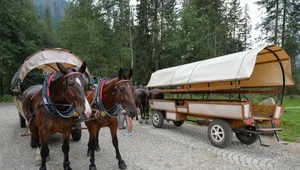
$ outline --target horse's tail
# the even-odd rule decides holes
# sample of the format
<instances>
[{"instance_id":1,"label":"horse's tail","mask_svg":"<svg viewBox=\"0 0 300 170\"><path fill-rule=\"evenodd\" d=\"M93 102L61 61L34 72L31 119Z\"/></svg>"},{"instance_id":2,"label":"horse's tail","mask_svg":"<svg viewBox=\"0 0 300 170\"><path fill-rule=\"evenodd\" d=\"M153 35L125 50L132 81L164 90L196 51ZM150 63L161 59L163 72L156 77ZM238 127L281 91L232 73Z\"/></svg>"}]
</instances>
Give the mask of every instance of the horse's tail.
<instances>
[{"instance_id":1,"label":"horse's tail","mask_svg":"<svg viewBox=\"0 0 300 170\"><path fill-rule=\"evenodd\" d=\"M164 94L165 93L161 92L159 94L159 99L164 99Z\"/></svg>"},{"instance_id":2,"label":"horse's tail","mask_svg":"<svg viewBox=\"0 0 300 170\"><path fill-rule=\"evenodd\" d=\"M146 94L145 90L142 90L141 97L141 103L144 109L147 105L146 96Z\"/></svg>"}]
</instances>

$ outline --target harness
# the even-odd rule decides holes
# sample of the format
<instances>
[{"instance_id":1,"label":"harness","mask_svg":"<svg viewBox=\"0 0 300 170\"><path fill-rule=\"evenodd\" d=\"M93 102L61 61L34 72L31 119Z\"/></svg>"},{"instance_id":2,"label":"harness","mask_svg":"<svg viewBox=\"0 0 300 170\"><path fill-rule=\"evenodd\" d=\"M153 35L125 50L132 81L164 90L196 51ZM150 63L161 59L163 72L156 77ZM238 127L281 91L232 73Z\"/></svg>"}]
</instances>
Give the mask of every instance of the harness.
<instances>
[{"instance_id":1,"label":"harness","mask_svg":"<svg viewBox=\"0 0 300 170\"><path fill-rule=\"evenodd\" d=\"M121 105L120 103L116 102L116 103L112 108L108 109L106 109L103 103L103 88L107 79L102 79L98 82L95 95L93 99L93 101L91 105L96 104L100 112L103 112L111 117L116 118L117 118L121 110L124 110ZM117 84L121 82L122 80L117 83Z\"/></svg>"},{"instance_id":2,"label":"harness","mask_svg":"<svg viewBox=\"0 0 300 170\"><path fill-rule=\"evenodd\" d=\"M41 105L43 105L49 114L55 117L62 118L68 118L72 117L74 112L75 112L75 107L74 109L73 103L69 104L54 104L51 98L50 93L50 89L51 81L54 81L64 75L60 72L55 72L57 73L54 73L47 75L44 81L42 91L42 101ZM69 107L65 110L64 111L58 110L56 106L67 106ZM69 76L70 73L65 76L65 77ZM65 81L64 84L64 89L66 88L65 85ZM75 71L74 73L76 73Z\"/></svg>"}]
</instances>

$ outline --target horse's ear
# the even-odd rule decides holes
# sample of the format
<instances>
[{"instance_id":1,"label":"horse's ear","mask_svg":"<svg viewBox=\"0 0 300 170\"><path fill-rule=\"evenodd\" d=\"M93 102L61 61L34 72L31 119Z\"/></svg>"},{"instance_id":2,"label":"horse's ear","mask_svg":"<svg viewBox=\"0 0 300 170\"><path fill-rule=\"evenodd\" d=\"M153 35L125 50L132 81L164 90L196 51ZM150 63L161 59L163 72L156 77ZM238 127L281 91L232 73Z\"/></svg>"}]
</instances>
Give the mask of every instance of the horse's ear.
<instances>
[{"instance_id":1,"label":"horse's ear","mask_svg":"<svg viewBox=\"0 0 300 170\"><path fill-rule=\"evenodd\" d=\"M119 80L123 79L123 69L121 68L120 67L118 75L119 79Z\"/></svg>"},{"instance_id":2,"label":"horse's ear","mask_svg":"<svg viewBox=\"0 0 300 170\"><path fill-rule=\"evenodd\" d=\"M67 74L67 70L62 64L58 63L56 63L59 70L65 75Z\"/></svg>"},{"instance_id":3,"label":"horse's ear","mask_svg":"<svg viewBox=\"0 0 300 170\"><path fill-rule=\"evenodd\" d=\"M131 68L128 73L127 76L128 79L131 79L132 78L133 70L132 68Z\"/></svg>"},{"instance_id":4,"label":"horse's ear","mask_svg":"<svg viewBox=\"0 0 300 170\"><path fill-rule=\"evenodd\" d=\"M79 69L78 68L78 72L82 73L82 75L85 71L86 69L86 62L83 62L83 63Z\"/></svg>"}]
</instances>

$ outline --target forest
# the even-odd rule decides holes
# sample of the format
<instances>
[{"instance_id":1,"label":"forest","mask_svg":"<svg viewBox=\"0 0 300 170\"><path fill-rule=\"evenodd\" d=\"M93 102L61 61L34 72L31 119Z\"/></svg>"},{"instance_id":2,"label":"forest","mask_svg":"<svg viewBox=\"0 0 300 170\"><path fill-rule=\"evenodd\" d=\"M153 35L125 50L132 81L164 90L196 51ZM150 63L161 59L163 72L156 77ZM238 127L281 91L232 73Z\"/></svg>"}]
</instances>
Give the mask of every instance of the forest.
<instances>
[{"instance_id":1,"label":"forest","mask_svg":"<svg viewBox=\"0 0 300 170\"><path fill-rule=\"evenodd\" d=\"M2 0L0 8L0 95L10 94L10 83L14 74L29 55L43 48L64 48L73 52L86 62L91 74L97 77L106 77L115 75L121 66L126 71L133 67L134 74L132 81L134 85L146 85L152 73L159 69L211 58L250 49L254 43L263 43L275 44L281 47L289 54L292 64L293 77L296 85L287 91L290 94L300 94L300 72L297 59L300 53L300 0L255 0L247 2L257 4L261 12L261 22L257 25L251 25L251 16L256 15L250 13L248 5L242 6L239 0L136 0L136 4L132 4L130 0L64 0L56 1L52 0L50 4L63 8L42 7L41 0ZM26 77L25 87L28 83L40 84L43 77L34 72ZM251 39L251 31L253 27L260 31L260 37L253 41Z\"/></svg>"}]
</instances>

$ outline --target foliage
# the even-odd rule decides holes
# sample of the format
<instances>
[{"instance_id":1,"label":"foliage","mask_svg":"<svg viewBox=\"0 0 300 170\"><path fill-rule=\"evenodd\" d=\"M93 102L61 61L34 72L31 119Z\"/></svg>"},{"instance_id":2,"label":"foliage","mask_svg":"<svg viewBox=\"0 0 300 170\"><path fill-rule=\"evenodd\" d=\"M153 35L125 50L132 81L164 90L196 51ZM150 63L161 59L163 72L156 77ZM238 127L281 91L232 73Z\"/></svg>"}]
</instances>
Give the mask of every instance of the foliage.
<instances>
[{"instance_id":1,"label":"foliage","mask_svg":"<svg viewBox=\"0 0 300 170\"><path fill-rule=\"evenodd\" d=\"M61 22L57 33L59 41L61 47L68 49L72 51L85 61L86 61L90 70L92 75L103 77L111 76L112 73L116 74L118 69L124 66L123 62L130 63L128 62L129 54L129 48L128 50L129 43L127 34L128 28L128 14L123 14L126 12L120 10L121 8L116 1L100 1L96 4L91 0L87 1L83 0L74 1L76 0L70 2L64 18ZM119 18L119 11L123 16ZM126 68L130 68L129 64ZM129 10L128 7L125 9Z\"/></svg>"},{"instance_id":2,"label":"foliage","mask_svg":"<svg viewBox=\"0 0 300 170\"><path fill-rule=\"evenodd\" d=\"M68 1L66 0L49 0L45 1L37 0L33 0L34 4L34 8L37 13L46 21L50 13L51 17L51 28L52 26L55 31L57 29L60 21L63 18L65 9L67 7Z\"/></svg>"},{"instance_id":3,"label":"foliage","mask_svg":"<svg viewBox=\"0 0 300 170\"><path fill-rule=\"evenodd\" d=\"M287 52L291 59L292 69L294 73L293 77L296 83L296 84L300 84L297 76L299 73L299 69L296 65L296 57L300 52L300 48L299 44L300 39L299 30L300 22L299 24L300 14L300 1L274 0L257 0L255 3L265 11L264 16L261 23L256 27L263 33L259 40L264 40L270 43L278 45L284 48L286 52ZM299 93L299 88L300 87L296 86L287 92L291 94Z\"/></svg>"},{"instance_id":4,"label":"foliage","mask_svg":"<svg viewBox=\"0 0 300 170\"><path fill-rule=\"evenodd\" d=\"M10 95L0 95L0 103L9 103L13 102L13 97Z\"/></svg>"},{"instance_id":5,"label":"foliage","mask_svg":"<svg viewBox=\"0 0 300 170\"><path fill-rule=\"evenodd\" d=\"M1 2L0 11L0 62L3 64L0 68L0 93L8 94L9 92L10 82L14 74L22 64L25 58L35 52L41 48L47 47L48 43L44 38L44 35L46 31L45 22L34 12L33 7L32 0L5 0Z\"/></svg>"}]
</instances>

